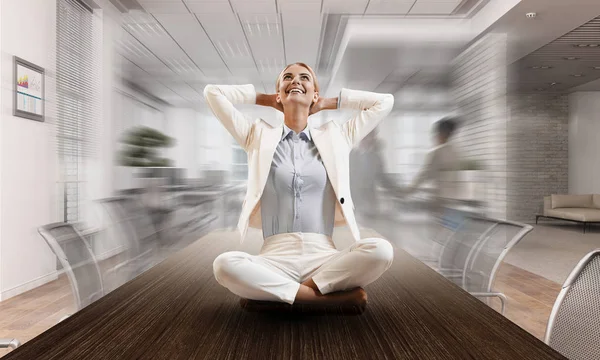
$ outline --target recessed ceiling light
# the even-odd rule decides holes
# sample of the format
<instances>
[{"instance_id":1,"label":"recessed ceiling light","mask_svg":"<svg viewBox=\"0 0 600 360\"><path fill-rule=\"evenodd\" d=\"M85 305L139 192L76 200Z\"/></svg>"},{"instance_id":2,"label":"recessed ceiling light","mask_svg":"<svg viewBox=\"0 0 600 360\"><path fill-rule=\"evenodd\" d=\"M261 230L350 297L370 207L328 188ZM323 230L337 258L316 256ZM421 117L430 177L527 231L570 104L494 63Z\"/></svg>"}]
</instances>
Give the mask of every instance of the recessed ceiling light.
<instances>
[{"instance_id":1,"label":"recessed ceiling light","mask_svg":"<svg viewBox=\"0 0 600 360\"><path fill-rule=\"evenodd\" d=\"M575 47L582 48L588 47L593 48L600 46L600 45L595 43L590 43L592 44L576 44L572 45Z\"/></svg>"},{"instance_id":2,"label":"recessed ceiling light","mask_svg":"<svg viewBox=\"0 0 600 360\"><path fill-rule=\"evenodd\" d=\"M535 88L536 91L545 91L545 89L543 88Z\"/></svg>"},{"instance_id":3,"label":"recessed ceiling light","mask_svg":"<svg viewBox=\"0 0 600 360\"><path fill-rule=\"evenodd\" d=\"M572 77L582 77L585 75L583 74L571 74Z\"/></svg>"},{"instance_id":4,"label":"recessed ceiling light","mask_svg":"<svg viewBox=\"0 0 600 360\"><path fill-rule=\"evenodd\" d=\"M552 82L548 84L551 86L554 86L559 84L561 83L556 82Z\"/></svg>"},{"instance_id":5,"label":"recessed ceiling light","mask_svg":"<svg viewBox=\"0 0 600 360\"><path fill-rule=\"evenodd\" d=\"M532 66L529 68L534 69L551 69L554 67L550 66L542 65L540 66Z\"/></svg>"},{"instance_id":6,"label":"recessed ceiling light","mask_svg":"<svg viewBox=\"0 0 600 360\"><path fill-rule=\"evenodd\" d=\"M600 66L593 66L592 68L595 70L600 70Z\"/></svg>"},{"instance_id":7,"label":"recessed ceiling light","mask_svg":"<svg viewBox=\"0 0 600 360\"><path fill-rule=\"evenodd\" d=\"M578 60L581 58L575 57L565 57L562 59L569 60Z\"/></svg>"}]
</instances>

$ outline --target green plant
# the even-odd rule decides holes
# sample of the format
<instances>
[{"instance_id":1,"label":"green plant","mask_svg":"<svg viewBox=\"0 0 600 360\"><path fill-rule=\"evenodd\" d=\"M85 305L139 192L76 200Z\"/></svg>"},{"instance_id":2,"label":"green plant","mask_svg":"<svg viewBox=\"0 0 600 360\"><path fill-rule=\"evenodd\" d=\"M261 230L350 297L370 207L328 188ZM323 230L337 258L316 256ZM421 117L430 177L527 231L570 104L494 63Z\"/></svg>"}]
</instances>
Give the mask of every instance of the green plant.
<instances>
[{"instance_id":1,"label":"green plant","mask_svg":"<svg viewBox=\"0 0 600 360\"><path fill-rule=\"evenodd\" d=\"M477 161L475 160L470 159L466 160L463 160L460 164L459 170L482 170L483 166Z\"/></svg>"},{"instance_id":2,"label":"green plant","mask_svg":"<svg viewBox=\"0 0 600 360\"><path fill-rule=\"evenodd\" d=\"M128 130L119 141L124 144L124 148L119 153L119 164L123 166L138 167L163 167L172 166L172 160L158 156L161 148L171 147L175 145L175 140L159 131L148 127L139 126Z\"/></svg>"}]
</instances>

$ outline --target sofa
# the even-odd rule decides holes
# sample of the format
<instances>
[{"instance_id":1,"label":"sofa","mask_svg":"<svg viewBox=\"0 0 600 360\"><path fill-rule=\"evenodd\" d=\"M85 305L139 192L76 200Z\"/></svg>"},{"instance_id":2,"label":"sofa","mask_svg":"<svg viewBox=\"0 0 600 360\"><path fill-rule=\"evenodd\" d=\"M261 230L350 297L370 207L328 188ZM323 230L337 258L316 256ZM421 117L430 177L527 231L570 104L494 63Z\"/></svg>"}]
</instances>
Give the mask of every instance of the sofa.
<instances>
[{"instance_id":1,"label":"sofa","mask_svg":"<svg viewBox=\"0 0 600 360\"><path fill-rule=\"evenodd\" d=\"M583 230L585 234L587 224L594 223L600 223L600 194L588 194L584 195L553 195L544 197L544 204L543 215L536 215L536 225L540 217L564 220L578 222L583 224Z\"/></svg>"}]
</instances>

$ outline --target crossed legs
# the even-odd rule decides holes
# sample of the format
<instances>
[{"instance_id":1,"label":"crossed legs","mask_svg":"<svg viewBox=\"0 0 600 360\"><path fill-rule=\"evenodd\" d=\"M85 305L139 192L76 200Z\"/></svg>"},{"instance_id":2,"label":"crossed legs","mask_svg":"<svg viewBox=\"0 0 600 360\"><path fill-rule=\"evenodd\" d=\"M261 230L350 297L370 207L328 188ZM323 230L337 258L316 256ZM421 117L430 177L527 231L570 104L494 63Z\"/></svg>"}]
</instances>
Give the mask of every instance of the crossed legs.
<instances>
[{"instance_id":1,"label":"crossed legs","mask_svg":"<svg viewBox=\"0 0 600 360\"><path fill-rule=\"evenodd\" d=\"M312 262L308 273L301 273L289 266L290 261L278 261L277 257L271 256L252 255L237 251L229 252L219 255L213 263L214 274L217 281L236 295L246 299L285 302L289 304L297 303L330 305L343 304L364 305L366 301L366 294L362 288L380 277L391 265L393 258L393 249L390 243L385 240L377 238L366 238L339 252L330 252Z\"/></svg>"}]
</instances>

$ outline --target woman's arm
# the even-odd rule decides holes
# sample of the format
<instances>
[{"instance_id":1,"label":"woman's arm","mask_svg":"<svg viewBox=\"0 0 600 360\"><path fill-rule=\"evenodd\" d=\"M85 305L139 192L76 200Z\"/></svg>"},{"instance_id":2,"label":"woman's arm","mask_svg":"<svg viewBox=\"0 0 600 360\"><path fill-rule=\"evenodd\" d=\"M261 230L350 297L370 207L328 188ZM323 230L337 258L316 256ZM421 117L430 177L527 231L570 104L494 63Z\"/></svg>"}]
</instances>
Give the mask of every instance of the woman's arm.
<instances>
[{"instance_id":1,"label":"woman's arm","mask_svg":"<svg viewBox=\"0 0 600 360\"><path fill-rule=\"evenodd\" d=\"M251 132L252 124L240 111L235 108L234 104L255 104L257 100L257 95L255 91L254 86L250 85L207 85L204 90L204 95L207 103L215 115L243 149L246 150L249 144L249 140Z\"/></svg>"},{"instance_id":2,"label":"woman's arm","mask_svg":"<svg viewBox=\"0 0 600 360\"><path fill-rule=\"evenodd\" d=\"M342 131L351 147L355 146L368 134L374 129L383 118L389 114L392 109L394 102L394 97L390 94L384 94L346 89L342 89L339 99L339 109L348 109L359 110L358 114L354 115L351 119L342 125Z\"/></svg>"},{"instance_id":3,"label":"woman's arm","mask_svg":"<svg viewBox=\"0 0 600 360\"><path fill-rule=\"evenodd\" d=\"M268 107L272 107L279 111L283 112L283 106L282 104L277 102L276 100L277 96L276 94L267 94L257 93L256 96L256 105L264 106Z\"/></svg>"},{"instance_id":4,"label":"woman's arm","mask_svg":"<svg viewBox=\"0 0 600 360\"><path fill-rule=\"evenodd\" d=\"M417 190L424 182L432 179L432 176L435 169L434 165L436 161L435 159L436 155L436 151L430 150L426 155L422 166L410 185L404 190L405 196Z\"/></svg>"}]
</instances>

